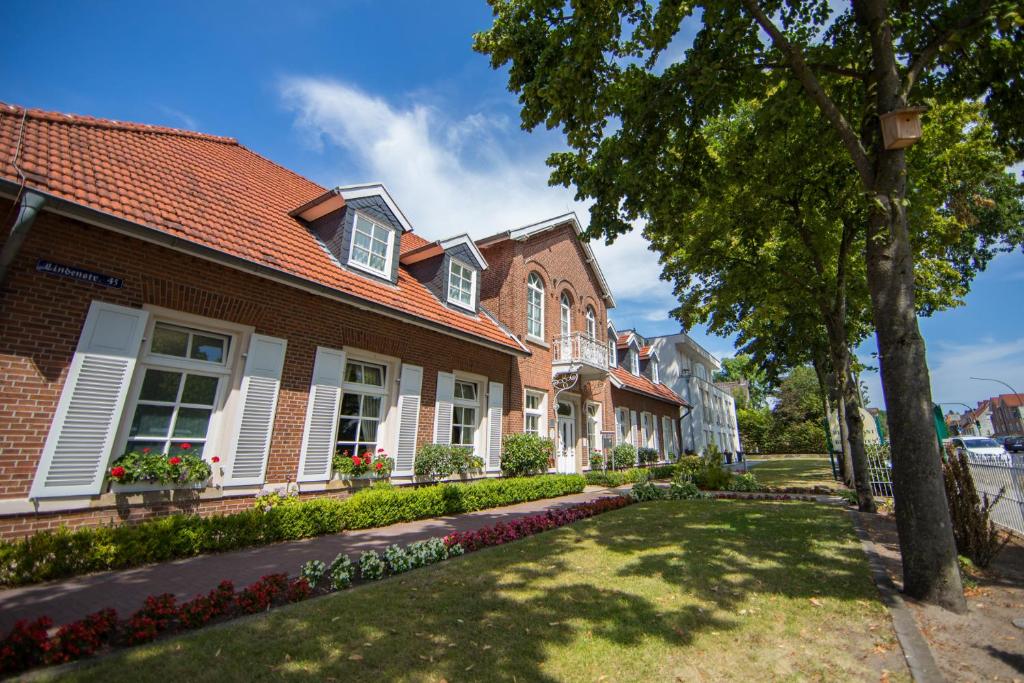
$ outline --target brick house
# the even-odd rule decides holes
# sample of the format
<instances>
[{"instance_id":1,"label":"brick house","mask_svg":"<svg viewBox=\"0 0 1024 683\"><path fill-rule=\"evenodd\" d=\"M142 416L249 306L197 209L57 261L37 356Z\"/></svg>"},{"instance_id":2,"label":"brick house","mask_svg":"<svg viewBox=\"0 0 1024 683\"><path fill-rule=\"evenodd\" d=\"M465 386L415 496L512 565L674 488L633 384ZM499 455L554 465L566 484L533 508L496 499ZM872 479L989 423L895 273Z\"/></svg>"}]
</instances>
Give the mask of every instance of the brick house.
<instances>
[{"instance_id":1,"label":"brick house","mask_svg":"<svg viewBox=\"0 0 1024 683\"><path fill-rule=\"evenodd\" d=\"M510 432L529 431L564 437L553 470L576 472L589 467L589 452L615 431L617 409L650 416L651 429L620 430L622 438L660 445L661 453L676 452L681 399L651 377L622 371L605 336L613 299L572 215L475 241L466 234L431 242L418 236L392 196L379 184L327 189L271 162L230 138L0 105L0 209L6 217L0 270L0 536L11 537L47 527L92 525L188 510L207 514L247 508L254 493L289 484L305 495L346 495L347 488L331 471L335 452L383 449L394 458L394 483L412 482L415 453L425 443L456 443L471 447L484 460L483 476L499 475L501 439ZM145 448L174 455L186 448L214 464L212 480L200 490L119 490L106 475L118 454ZM555 401L551 376L570 371L580 380Z\"/></svg>"}]
</instances>

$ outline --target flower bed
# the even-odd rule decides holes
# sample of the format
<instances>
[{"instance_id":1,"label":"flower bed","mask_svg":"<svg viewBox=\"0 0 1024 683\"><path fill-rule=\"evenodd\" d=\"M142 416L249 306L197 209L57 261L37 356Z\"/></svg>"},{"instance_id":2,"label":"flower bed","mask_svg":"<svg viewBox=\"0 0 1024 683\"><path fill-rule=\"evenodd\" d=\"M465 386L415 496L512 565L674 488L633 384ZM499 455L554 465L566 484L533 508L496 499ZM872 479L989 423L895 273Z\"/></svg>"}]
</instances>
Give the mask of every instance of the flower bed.
<instances>
[{"instance_id":1,"label":"flower bed","mask_svg":"<svg viewBox=\"0 0 1024 683\"><path fill-rule=\"evenodd\" d=\"M356 580L373 581L438 562L489 546L503 544L629 505L632 501L625 497L615 496L534 515L468 532L458 532L445 537L415 542L405 547L391 545L382 555L374 551L363 552L357 565L344 555L339 555L328 565L318 559L305 563L295 579L281 573L267 575L236 593L231 581L223 581L208 593L179 604L171 593L147 597L143 607L126 620L118 620L114 609L105 609L53 631L50 617L19 621L0 643L0 676L10 676L38 666L59 664L91 656L101 649L136 645L152 641L159 636L199 628L213 622L265 611L272 607L347 588Z\"/></svg>"},{"instance_id":2,"label":"flower bed","mask_svg":"<svg viewBox=\"0 0 1024 683\"><path fill-rule=\"evenodd\" d=\"M339 532L348 529L362 529L501 506L582 492L586 482L581 475L545 475L518 479L491 479L469 484L449 483L417 488L386 486L363 490L345 499L320 497L307 500L285 500L283 504L264 505L262 500L253 509L233 514L207 517L179 514L139 523L107 527L42 532L19 541L0 543L0 585L21 585L106 570L117 569L217 552L222 552Z\"/></svg>"},{"instance_id":3,"label":"flower bed","mask_svg":"<svg viewBox=\"0 0 1024 683\"><path fill-rule=\"evenodd\" d=\"M128 452L117 459L108 471L109 478L114 485L127 488L134 484L153 486L160 485L170 487L195 487L208 481L212 473L211 465L200 456L190 452L191 444L183 443L176 445L180 452L170 455L151 451L149 448ZM210 462L219 463L219 457L213 456Z\"/></svg>"}]
</instances>

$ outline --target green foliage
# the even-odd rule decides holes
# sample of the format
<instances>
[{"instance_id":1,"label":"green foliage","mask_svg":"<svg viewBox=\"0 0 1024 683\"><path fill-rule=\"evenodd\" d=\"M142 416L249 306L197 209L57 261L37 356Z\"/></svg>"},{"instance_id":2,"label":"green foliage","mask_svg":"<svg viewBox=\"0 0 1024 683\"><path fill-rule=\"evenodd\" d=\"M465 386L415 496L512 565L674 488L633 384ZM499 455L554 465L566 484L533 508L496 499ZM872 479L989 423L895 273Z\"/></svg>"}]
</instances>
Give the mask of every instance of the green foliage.
<instances>
[{"instance_id":1,"label":"green foliage","mask_svg":"<svg viewBox=\"0 0 1024 683\"><path fill-rule=\"evenodd\" d=\"M630 492L630 497L637 502L642 502L654 500L660 500L666 498L666 492L649 481L644 481L633 486Z\"/></svg>"},{"instance_id":2,"label":"green foliage","mask_svg":"<svg viewBox=\"0 0 1024 683\"><path fill-rule=\"evenodd\" d=\"M352 563L347 556L343 554L338 554L328 568L328 574L331 590L335 591L344 589L350 587L354 574L354 568Z\"/></svg>"},{"instance_id":3,"label":"green foliage","mask_svg":"<svg viewBox=\"0 0 1024 683\"><path fill-rule=\"evenodd\" d=\"M209 464L200 456L190 452L181 452L168 455L144 449L140 451L131 451L118 458L109 469L111 479L121 484L142 483L167 484L183 484L203 482L210 478L212 470ZM182 444L186 451L189 444Z\"/></svg>"},{"instance_id":4,"label":"green foliage","mask_svg":"<svg viewBox=\"0 0 1024 683\"><path fill-rule=\"evenodd\" d=\"M657 450L653 448L642 447L642 448L637 449L637 458L641 464L652 464L657 462L659 458L659 454Z\"/></svg>"},{"instance_id":5,"label":"green foliage","mask_svg":"<svg viewBox=\"0 0 1024 683\"><path fill-rule=\"evenodd\" d=\"M977 567L986 568L1010 540L1009 534L1000 531L990 517L991 511L1002 496L1002 492L991 501L987 495L979 497L965 454L957 453L948 457L943 463L943 471L946 495L957 548L960 554L967 556Z\"/></svg>"},{"instance_id":6,"label":"green foliage","mask_svg":"<svg viewBox=\"0 0 1024 683\"><path fill-rule=\"evenodd\" d=\"M414 473L418 476L423 476L438 480L447 478L455 474L464 475L483 468L483 459L473 455L472 448L437 444L427 444L420 448L416 456L414 466Z\"/></svg>"},{"instance_id":7,"label":"green foliage","mask_svg":"<svg viewBox=\"0 0 1024 683\"><path fill-rule=\"evenodd\" d=\"M735 395L737 409L747 408L756 410L766 408L767 404L766 400L768 393L767 377L765 372L757 365L749 354L740 354L731 358L722 358L721 363L722 369L714 374L714 381L733 382L747 381L750 398L749 405L745 405L746 401L743 397Z\"/></svg>"},{"instance_id":8,"label":"green foliage","mask_svg":"<svg viewBox=\"0 0 1024 683\"><path fill-rule=\"evenodd\" d=\"M392 544L386 548L383 554L383 558L388 572L392 574L397 574L405 572L413 568L412 558L406 549L396 544Z\"/></svg>"},{"instance_id":9,"label":"green foliage","mask_svg":"<svg viewBox=\"0 0 1024 683\"><path fill-rule=\"evenodd\" d=\"M360 577L365 580L378 580L384 577L386 568L385 564L380 555L375 551L371 550L361 553L359 560L359 567Z\"/></svg>"},{"instance_id":10,"label":"green foliage","mask_svg":"<svg viewBox=\"0 0 1024 683\"><path fill-rule=\"evenodd\" d=\"M757 492L765 490L763 486L759 484L753 472L749 472L741 474L733 474L730 479L725 490L736 492Z\"/></svg>"},{"instance_id":11,"label":"green foliage","mask_svg":"<svg viewBox=\"0 0 1024 683\"><path fill-rule=\"evenodd\" d=\"M325 563L319 560L310 560L302 565L299 573L300 577L306 579L310 587L315 587L323 577L327 571L327 567Z\"/></svg>"},{"instance_id":12,"label":"green foliage","mask_svg":"<svg viewBox=\"0 0 1024 683\"><path fill-rule=\"evenodd\" d=\"M633 467L637 462L637 449L632 445L627 443L623 443L615 446L612 452L612 464L615 470Z\"/></svg>"},{"instance_id":13,"label":"green foliage","mask_svg":"<svg viewBox=\"0 0 1024 683\"><path fill-rule=\"evenodd\" d=\"M708 494L703 493L693 481L685 479L676 479L670 485L668 495L668 499L679 500L704 499L709 498Z\"/></svg>"},{"instance_id":14,"label":"green foliage","mask_svg":"<svg viewBox=\"0 0 1024 683\"><path fill-rule=\"evenodd\" d=\"M592 470L585 473L586 483L590 485L613 487L621 486L628 483L637 483L647 481L650 476L650 471L644 468L637 468L633 468L618 470L598 471Z\"/></svg>"},{"instance_id":15,"label":"green foliage","mask_svg":"<svg viewBox=\"0 0 1024 683\"><path fill-rule=\"evenodd\" d=\"M202 517L191 515L174 515L136 524L38 533L23 540L0 542L0 585L22 585L100 571L124 568L211 553L222 552L333 533L347 529L368 528L507 505L582 492L586 482L582 475L547 475L542 477L493 479L468 484L454 483L423 487L385 487L365 489L347 499L321 498L300 501L290 497L262 496L254 508L229 515Z\"/></svg>"},{"instance_id":16,"label":"green foliage","mask_svg":"<svg viewBox=\"0 0 1024 683\"><path fill-rule=\"evenodd\" d=\"M772 412L766 408L737 408L736 413L737 425L744 451L748 453L755 452L763 453L770 452L773 425Z\"/></svg>"},{"instance_id":17,"label":"green foliage","mask_svg":"<svg viewBox=\"0 0 1024 683\"><path fill-rule=\"evenodd\" d=\"M503 442L501 465L502 473L506 476L526 476L546 472L553 453L553 444L551 440L535 434L515 433L506 435Z\"/></svg>"}]
</instances>

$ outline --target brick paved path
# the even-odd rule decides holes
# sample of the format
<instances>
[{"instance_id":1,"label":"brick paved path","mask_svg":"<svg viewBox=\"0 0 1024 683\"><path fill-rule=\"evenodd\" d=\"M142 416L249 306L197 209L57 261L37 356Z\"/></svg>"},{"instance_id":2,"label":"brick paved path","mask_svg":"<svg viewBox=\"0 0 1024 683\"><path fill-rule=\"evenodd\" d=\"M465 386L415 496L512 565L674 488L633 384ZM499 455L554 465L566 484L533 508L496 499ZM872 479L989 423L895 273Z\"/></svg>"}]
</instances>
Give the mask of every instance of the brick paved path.
<instances>
[{"instance_id":1,"label":"brick paved path","mask_svg":"<svg viewBox=\"0 0 1024 683\"><path fill-rule=\"evenodd\" d=\"M345 553L354 560L363 551L373 549L380 551L392 543L405 544L458 531L466 531L532 514L618 494L616 490L589 487L583 493L452 516L402 523L386 527L354 531L221 554L207 555L159 564L76 577L67 580L0 591L0 633L4 633L19 619L48 615L57 625L76 620L99 609L113 607L123 619L141 606L148 595L170 592L182 600L213 589L221 580L230 579L238 589L269 573L284 572L294 576L305 561L316 559L329 563L338 553Z\"/></svg>"}]
</instances>

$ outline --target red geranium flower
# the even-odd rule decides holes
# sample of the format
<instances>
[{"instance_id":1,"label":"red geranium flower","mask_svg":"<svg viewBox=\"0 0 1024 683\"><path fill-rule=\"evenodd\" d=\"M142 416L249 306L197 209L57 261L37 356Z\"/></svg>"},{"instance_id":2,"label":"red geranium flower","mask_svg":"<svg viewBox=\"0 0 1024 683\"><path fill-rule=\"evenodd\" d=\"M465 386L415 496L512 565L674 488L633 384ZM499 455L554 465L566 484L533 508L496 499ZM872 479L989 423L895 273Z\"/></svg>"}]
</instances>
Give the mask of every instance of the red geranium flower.
<instances>
[{"instance_id":1,"label":"red geranium flower","mask_svg":"<svg viewBox=\"0 0 1024 683\"><path fill-rule=\"evenodd\" d=\"M363 460L364 464L368 465L371 464L372 460L372 455L370 452L366 452L363 456Z\"/></svg>"},{"instance_id":2,"label":"red geranium flower","mask_svg":"<svg viewBox=\"0 0 1024 683\"><path fill-rule=\"evenodd\" d=\"M378 451L378 453L383 453L385 452L383 448L379 448Z\"/></svg>"},{"instance_id":3,"label":"red geranium flower","mask_svg":"<svg viewBox=\"0 0 1024 683\"><path fill-rule=\"evenodd\" d=\"M124 476L126 471L124 467L120 466L114 466L110 471L111 476L114 478L119 479Z\"/></svg>"},{"instance_id":4,"label":"red geranium flower","mask_svg":"<svg viewBox=\"0 0 1024 683\"><path fill-rule=\"evenodd\" d=\"M180 444L180 448L183 450L187 450L191 448L191 444L187 442Z\"/></svg>"},{"instance_id":5,"label":"red geranium flower","mask_svg":"<svg viewBox=\"0 0 1024 683\"><path fill-rule=\"evenodd\" d=\"M169 464L174 465L180 464L182 462L180 457L174 456L169 459Z\"/></svg>"},{"instance_id":6,"label":"red geranium flower","mask_svg":"<svg viewBox=\"0 0 1024 683\"><path fill-rule=\"evenodd\" d=\"M354 466L358 466L362 464L361 459L357 456L352 456L351 460Z\"/></svg>"},{"instance_id":7,"label":"red geranium flower","mask_svg":"<svg viewBox=\"0 0 1024 683\"><path fill-rule=\"evenodd\" d=\"M376 464L376 469L378 470L382 469L384 465L383 462L378 461Z\"/></svg>"},{"instance_id":8,"label":"red geranium flower","mask_svg":"<svg viewBox=\"0 0 1024 683\"><path fill-rule=\"evenodd\" d=\"M220 460L221 459L217 456L212 456L211 461L211 462L216 463L218 463Z\"/></svg>"},{"instance_id":9,"label":"red geranium flower","mask_svg":"<svg viewBox=\"0 0 1024 683\"><path fill-rule=\"evenodd\" d=\"M142 453L144 454L148 454L151 450L151 449L147 447L142 449Z\"/></svg>"}]
</instances>

